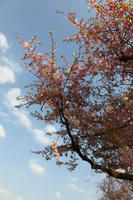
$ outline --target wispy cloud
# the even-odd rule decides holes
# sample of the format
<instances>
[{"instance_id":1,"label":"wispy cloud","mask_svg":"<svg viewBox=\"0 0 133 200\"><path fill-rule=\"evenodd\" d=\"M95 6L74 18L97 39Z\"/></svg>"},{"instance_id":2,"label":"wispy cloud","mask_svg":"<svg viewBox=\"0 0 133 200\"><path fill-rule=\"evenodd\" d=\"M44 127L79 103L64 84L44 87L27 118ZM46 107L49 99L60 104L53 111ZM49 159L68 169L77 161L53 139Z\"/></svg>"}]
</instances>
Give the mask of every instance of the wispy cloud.
<instances>
[{"instance_id":1,"label":"wispy cloud","mask_svg":"<svg viewBox=\"0 0 133 200\"><path fill-rule=\"evenodd\" d=\"M0 33L0 49L2 52L6 52L9 48L9 44L8 44L6 36L2 33Z\"/></svg>"},{"instance_id":2,"label":"wispy cloud","mask_svg":"<svg viewBox=\"0 0 133 200\"><path fill-rule=\"evenodd\" d=\"M0 200L24 200L20 197L16 197L11 194L8 190L4 189L1 187L0 190Z\"/></svg>"},{"instance_id":3,"label":"wispy cloud","mask_svg":"<svg viewBox=\"0 0 133 200\"><path fill-rule=\"evenodd\" d=\"M71 177L71 181L73 182L77 182L78 180L78 178L76 177Z\"/></svg>"},{"instance_id":4,"label":"wispy cloud","mask_svg":"<svg viewBox=\"0 0 133 200\"><path fill-rule=\"evenodd\" d=\"M6 99L6 103L5 101L7 107L14 110L18 110L14 107L17 105L19 105L19 101L16 99L18 95L19 97L21 94L21 90L18 88L11 88L13 89L9 89L7 93L5 95Z\"/></svg>"},{"instance_id":5,"label":"wispy cloud","mask_svg":"<svg viewBox=\"0 0 133 200\"><path fill-rule=\"evenodd\" d=\"M52 139L51 137L51 139L45 134L47 133L51 133L51 134L57 131L55 127L53 125L49 125L43 130L37 129L33 129L32 132L34 136L36 141L40 143L38 144L45 145L49 145L51 143Z\"/></svg>"},{"instance_id":6,"label":"wispy cloud","mask_svg":"<svg viewBox=\"0 0 133 200\"><path fill-rule=\"evenodd\" d=\"M74 191L82 194L85 195L85 199L88 200L96 200L97 196L97 191L95 189L91 190L87 190L83 189L75 184L68 184L67 187L68 187Z\"/></svg>"},{"instance_id":7,"label":"wispy cloud","mask_svg":"<svg viewBox=\"0 0 133 200\"><path fill-rule=\"evenodd\" d=\"M5 112L0 111L0 116L7 117L10 115Z\"/></svg>"},{"instance_id":8,"label":"wispy cloud","mask_svg":"<svg viewBox=\"0 0 133 200\"><path fill-rule=\"evenodd\" d=\"M26 112L22 111L19 110L15 108L15 106L20 104L20 103L16 98L21 95L21 90L18 88L14 88L10 89L6 94L5 93L6 99L5 103L8 108L9 108L13 115L17 117L19 120L20 124L27 128L29 130L31 130L32 126L32 124L29 118L28 117Z\"/></svg>"},{"instance_id":9,"label":"wispy cloud","mask_svg":"<svg viewBox=\"0 0 133 200\"><path fill-rule=\"evenodd\" d=\"M29 163L29 167L33 173L35 173L37 175L44 175L45 173L45 168L38 164L37 161L38 160L30 160Z\"/></svg>"},{"instance_id":10,"label":"wispy cloud","mask_svg":"<svg viewBox=\"0 0 133 200\"><path fill-rule=\"evenodd\" d=\"M44 145L48 145L50 143L50 139L43 133L45 132L39 129L33 129L33 133L35 137L35 138L40 144Z\"/></svg>"},{"instance_id":11,"label":"wispy cloud","mask_svg":"<svg viewBox=\"0 0 133 200\"><path fill-rule=\"evenodd\" d=\"M32 132L34 136L36 141L40 143L39 144L43 145L47 145L51 143L51 141L47 135L46 137L46 132L52 133L56 132L56 128L52 125L48 125L44 130L36 129L37 128L32 128L32 123L28 116L28 114L24 111L16 109L15 106L20 104L20 103L16 98L17 96L21 96L21 92L20 88L12 88L5 94L6 100L5 99L5 104L9 109L11 113L15 116L16 116L20 123L22 125L28 129L28 130Z\"/></svg>"},{"instance_id":12,"label":"wispy cloud","mask_svg":"<svg viewBox=\"0 0 133 200\"><path fill-rule=\"evenodd\" d=\"M78 192L81 193L85 193L85 191L86 190L82 189L75 184L68 184L67 186L73 190Z\"/></svg>"},{"instance_id":13,"label":"wispy cloud","mask_svg":"<svg viewBox=\"0 0 133 200\"><path fill-rule=\"evenodd\" d=\"M53 133L57 131L55 127L52 125L48 125L46 129L47 132L52 134Z\"/></svg>"},{"instance_id":14,"label":"wispy cloud","mask_svg":"<svg viewBox=\"0 0 133 200\"><path fill-rule=\"evenodd\" d=\"M5 138L6 137L6 133L4 128L3 125L0 124L0 137Z\"/></svg>"},{"instance_id":15,"label":"wispy cloud","mask_svg":"<svg viewBox=\"0 0 133 200\"><path fill-rule=\"evenodd\" d=\"M13 83L15 83L15 77L14 73L18 73L22 71L22 69L18 63L12 60L11 60L6 56L2 55L1 57L0 55L0 84L4 84L8 82ZM9 48L9 44L8 44L6 36L2 33L0 33L0 51L1 51L5 53L6 53L7 49Z\"/></svg>"},{"instance_id":16,"label":"wispy cloud","mask_svg":"<svg viewBox=\"0 0 133 200\"><path fill-rule=\"evenodd\" d=\"M5 56L2 56L1 58L3 62L4 60L4 63L10 67L14 72L18 73L22 72L22 68L20 67L19 63L15 62L16 61L11 60Z\"/></svg>"},{"instance_id":17,"label":"wispy cloud","mask_svg":"<svg viewBox=\"0 0 133 200\"><path fill-rule=\"evenodd\" d=\"M29 130L31 130L32 126L31 120L29 119L26 112L22 111L14 111L13 113L19 120L21 125L22 125Z\"/></svg>"},{"instance_id":18,"label":"wispy cloud","mask_svg":"<svg viewBox=\"0 0 133 200\"><path fill-rule=\"evenodd\" d=\"M4 84L8 82L13 83L15 83L15 79L13 71L8 67L6 66L0 66L0 84Z\"/></svg>"}]
</instances>

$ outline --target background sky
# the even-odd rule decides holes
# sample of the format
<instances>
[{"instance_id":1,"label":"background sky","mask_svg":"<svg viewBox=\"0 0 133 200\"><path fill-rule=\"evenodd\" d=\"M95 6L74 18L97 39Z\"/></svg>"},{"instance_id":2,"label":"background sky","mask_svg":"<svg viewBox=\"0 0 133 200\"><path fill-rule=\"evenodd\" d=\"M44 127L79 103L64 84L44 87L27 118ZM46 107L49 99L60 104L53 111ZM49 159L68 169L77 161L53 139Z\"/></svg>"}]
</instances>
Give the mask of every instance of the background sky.
<instances>
[{"instance_id":1,"label":"background sky","mask_svg":"<svg viewBox=\"0 0 133 200\"><path fill-rule=\"evenodd\" d=\"M75 47L74 45L66 44L61 42L63 39L72 34L75 30L70 23L62 15L56 14L56 10L63 10L66 12L77 10L78 18L88 16L88 6L85 0L4 0L0 0L0 200L54 200L58 199L63 200L98 200L97 192L97 185L101 180L103 176L101 175L97 175L91 170L89 165L81 161L79 166L74 172L70 173L64 166L59 167L55 164L56 158L48 162L43 158L39 156L31 154L30 150L42 150L44 146L51 142L45 135L46 131L51 132L55 131L58 127L43 123L31 117L27 111L22 109L18 110L13 107L17 104L16 96L27 93L24 86L32 80L31 74L23 67L23 61L20 59L23 57L24 53L17 40L16 35L17 34L21 35L24 39L30 40L32 36L37 35L44 44L43 48L45 52L48 48L50 43L50 39L48 35L49 30L53 29L55 38L58 44L57 49L57 55L65 55L69 58Z\"/></svg>"}]
</instances>

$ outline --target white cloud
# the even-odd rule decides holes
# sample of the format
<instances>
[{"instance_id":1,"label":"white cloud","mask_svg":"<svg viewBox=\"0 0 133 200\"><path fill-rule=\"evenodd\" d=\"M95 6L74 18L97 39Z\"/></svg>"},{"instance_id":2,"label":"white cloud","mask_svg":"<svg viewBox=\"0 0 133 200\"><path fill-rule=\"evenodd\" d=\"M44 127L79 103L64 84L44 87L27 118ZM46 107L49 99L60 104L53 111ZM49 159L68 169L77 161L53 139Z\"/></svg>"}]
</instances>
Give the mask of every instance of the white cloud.
<instances>
[{"instance_id":1,"label":"white cloud","mask_svg":"<svg viewBox=\"0 0 133 200\"><path fill-rule=\"evenodd\" d=\"M74 191L80 193L81 193L84 198L81 199L88 200L97 200L97 189L93 188L92 187L91 185L92 190L91 188L90 190L83 189L79 187L75 184L68 184L67 187L68 187Z\"/></svg>"},{"instance_id":2,"label":"white cloud","mask_svg":"<svg viewBox=\"0 0 133 200\"><path fill-rule=\"evenodd\" d=\"M8 59L6 56L2 56L1 59L11 68L14 72L18 73L22 72L22 68L20 67L19 63L16 62Z\"/></svg>"},{"instance_id":3,"label":"white cloud","mask_svg":"<svg viewBox=\"0 0 133 200\"><path fill-rule=\"evenodd\" d=\"M2 52L6 52L9 48L9 45L7 41L6 36L2 33L0 33L0 49Z\"/></svg>"},{"instance_id":4,"label":"white cloud","mask_svg":"<svg viewBox=\"0 0 133 200\"><path fill-rule=\"evenodd\" d=\"M86 196L85 199L88 200L96 200L97 193L96 195L96 193L97 191L93 189L89 190L81 189L83 188L79 187L75 184L68 184L67 187L68 187L74 191L79 192L77 193L81 193Z\"/></svg>"},{"instance_id":5,"label":"white cloud","mask_svg":"<svg viewBox=\"0 0 133 200\"><path fill-rule=\"evenodd\" d=\"M0 111L0 116L7 117L10 115L4 112Z\"/></svg>"},{"instance_id":6,"label":"white cloud","mask_svg":"<svg viewBox=\"0 0 133 200\"><path fill-rule=\"evenodd\" d=\"M32 126L32 124L26 113L23 111L14 111L13 113L19 120L21 124L29 130L31 130Z\"/></svg>"},{"instance_id":7,"label":"white cloud","mask_svg":"<svg viewBox=\"0 0 133 200\"><path fill-rule=\"evenodd\" d=\"M9 90L6 95L6 102L5 102L7 107L11 109L12 113L19 119L20 123L24 126L29 130L31 130L32 126L32 124L26 113L26 112L18 110L18 109L13 106L15 106L20 104L20 103L16 98L21 95L21 90L18 88L13 88Z\"/></svg>"},{"instance_id":8,"label":"white cloud","mask_svg":"<svg viewBox=\"0 0 133 200\"><path fill-rule=\"evenodd\" d=\"M35 137L35 138L40 144L44 145L48 145L50 143L50 139L46 136L45 136L43 131L39 129L33 129L33 133Z\"/></svg>"},{"instance_id":9,"label":"white cloud","mask_svg":"<svg viewBox=\"0 0 133 200\"><path fill-rule=\"evenodd\" d=\"M85 190L80 188L75 184L68 184L68 187L75 191L76 191L80 193L85 193Z\"/></svg>"},{"instance_id":10,"label":"white cloud","mask_svg":"<svg viewBox=\"0 0 133 200\"><path fill-rule=\"evenodd\" d=\"M46 129L47 132L52 134L53 133L57 131L55 127L51 125L48 125Z\"/></svg>"},{"instance_id":11,"label":"white cloud","mask_svg":"<svg viewBox=\"0 0 133 200\"><path fill-rule=\"evenodd\" d=\"M13 88L9 90L6 94L6 104L9 108L13 109L17 109L13 106L19 105L20 102L16 99L18 95L19 97L21 94L21 90L18 88Z\"/></svg>"},{"instance_id":12,"label":"white cloud","mask_svg":"<svg viewBox=\"0 0 133 200\"><path fill-rule=\"evenodd\" d=\"M3 137L3 139L6 135L6 133L3 126L0 124L0 137Z\"/></svg>"},{"instance_id":13,"label":"white cloud","mask_svg":"<svg viewBox=\"0 0 133 200\"><path fill-rule=\"evenodd\" d=\"M61 196L60 192L56 192L56 198L59 198L60 200Z\"/></svg>"},{"instance_id":14,"label":"white cloud","mask_svg":"<svg viewBox=\"0 0 133 200\"><path fill-rule=\"evenodd\" d=\"M4 189L1 187L0 190L0 200L22 200L22 198L20 197L16 197L11 194L8 190Z\"/></svg>"},{"instance_id":15,"label":"white cloud","mask_svg":"<svg viewBox=\"0 0 133 200\"><path fill-rule=\"evenodd\" d=\"M26 113L26 112L18 110L15 106L21 104L21 102L16 99L19 96L21 96L21 92L20 88L13 88L9 90L5 95L6 99L5 103L7 107L11 110L12 114L13 114L19 119L20 123L24 126L29 130L33 129L32 128L32 124ZM48 125L44 131L39 129L34 129L32 130L36 140L41 144L44 145L48 145L51 141L45 134L45 132L47 132L51 133L56 132L56 128L54 126L50 125L49 126Z\"/></svg>"},{"instance_id":16,"label":"white cloud","mask_svg":"<svg viewBox=\"0 0 133 200\"><path fill-rule=\"evenodd\" d=\"M29 166L32 172L38 175L44 175L45 174L45 170L44 167L43 167L37 163L37 160L30 160L29 162Z\"/></svg>"},{"instance_id":17,"label":"white cloud","mask_svg":"<svg viewBox=\"0 0 133 200\"><path fill-rule=\"evenodd\" d=\"M71 180L73 182L77 182L78 180L78 178L76 177L72 177Z\"/></svg>"},{"instance_id":18,"label":"white cloud","mask_svg":"<svg viewBox=\"0 0 133 200\"><path fill-rule=\"evenodd\" d=\"M4 84L8 82L13 83L15 83L15 79L13 71L8 67L6 66L0 66L0 84Z\"/></svg>"}]
</instances>

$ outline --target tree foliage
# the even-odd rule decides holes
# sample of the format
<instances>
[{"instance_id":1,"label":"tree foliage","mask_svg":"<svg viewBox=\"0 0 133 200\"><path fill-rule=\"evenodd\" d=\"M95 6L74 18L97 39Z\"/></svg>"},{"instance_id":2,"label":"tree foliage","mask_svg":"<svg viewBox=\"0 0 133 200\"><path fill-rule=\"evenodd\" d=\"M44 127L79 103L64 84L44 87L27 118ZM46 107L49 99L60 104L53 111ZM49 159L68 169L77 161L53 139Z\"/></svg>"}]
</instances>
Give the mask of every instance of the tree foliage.
<instances>
[{"instance_id":1,"label":"tree foliage","mask_svg":"<svg viewBox=\"0 0 133 200\"><path fill-rule=\"evenodd\" d=\"M100 199L101 200L131 200L133 197L133 182L125 180L121 180L109 177L107 177L100 186L100 191L102 191L102 195Z\"/></svg>"},{"instance_id":2,"label":"tree foliage","mask_svg":"<svg viewBox=\"0 0 133 200\"><path fill-rule=\"evenodd\" d=\"M95 13L95 17L86 19L77 20L76 13L71 12L68 14L61 12L77 29L76 33L64 40L66 42L75 42L77 45L77 52L73 54L73 61L71 65L66 57L62 56L65 65L58 66L56 60L56 49L52 31L49 32L51 39L51 47L50 51L41 53L36 52L41 42L36 42L36 36L27 42L23 38L19 37L19 41L26 51L24 57L25 65L33 74L35 78L33 83L29 85L30 92L26 95L19 98L27 108L33 105L39 105L40 109L34 113L34 116L43 121L50 123L56 122L60 124L60 130L54 133L59 141L59 145L56 144L56 141L42 150L35 153L45 156L47 160L54 156L58 158L57 165L66 164L71 171L77 166L77 160L80 158L90 164L92 169L98 172L102 172L106 173L110 176L120 179L133 181L133 14L132 1L126 0L112 0L100 1L92 0L88 2L90 7ZM68 157L68 160L63 160L64 155Z\"/></svg>"}]
</instances>

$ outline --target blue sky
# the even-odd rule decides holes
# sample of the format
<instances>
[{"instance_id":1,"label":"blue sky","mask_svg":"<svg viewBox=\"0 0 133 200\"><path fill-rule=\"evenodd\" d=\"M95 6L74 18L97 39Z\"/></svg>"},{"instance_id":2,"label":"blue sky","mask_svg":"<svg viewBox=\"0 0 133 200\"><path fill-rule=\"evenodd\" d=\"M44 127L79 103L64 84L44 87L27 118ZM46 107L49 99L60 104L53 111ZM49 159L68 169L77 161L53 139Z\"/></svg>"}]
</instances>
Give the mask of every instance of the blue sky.
<instances>
[{"instance_id":1,"label":"blue sky","mask_svg":"<svg viewBox=\"0 0 133 200\"><path fill-rule=\"evenodd\" d=\"M79 166L75 171L71 173L64 167L59 167L55 165L56 160L54 159L48 162L41 157L31 154L30 150L41 150L47 144L51 142L45 135L46 131L55 131L58 127L43 123L31 117L26 110L18 110L13 107L17 104L16 97L17 96L25 93L24 85L28 84L32 79L31 75L23 66L23 61L20 59L23 57L24 53L17 41L16 34L20 35L24 38L28 40L34 35L38 35L39 39L45 43L43 47L45 51L48 49L50 42L48 34L49 30L53 29L56 41L58 42L57 51L57 55L63 55L70 57L71 54L75 47L69 44L65 44L61 42L65 37L71 34L75 31L71 24L61 15L56 15L56 10L64 10L66 13L77 9L78 17L88 17L88 11L87 13L88 6L84 0L4 0L0 0L0 97L1 95L0 102L0 200L69 200L77 199L75 200L97 200L98 198L96 192L97 183L101 181L102 175L96 175L90 168L88 164L81 162Z\"/></svg>"}]
</instances>

